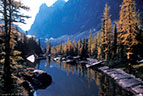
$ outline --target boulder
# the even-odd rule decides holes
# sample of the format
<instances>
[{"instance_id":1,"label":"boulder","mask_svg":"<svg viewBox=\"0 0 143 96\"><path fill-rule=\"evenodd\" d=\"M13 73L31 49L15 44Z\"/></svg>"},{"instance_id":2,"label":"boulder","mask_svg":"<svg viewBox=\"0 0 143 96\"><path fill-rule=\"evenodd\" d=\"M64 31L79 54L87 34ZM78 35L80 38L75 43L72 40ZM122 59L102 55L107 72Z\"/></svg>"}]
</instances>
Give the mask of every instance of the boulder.
<instances>
[{"instance_id":1,"label":"boulder","mask_svg":"<svg viewBox=\"0 0 143 96\"><path fill-rule=\"evenodd\" d=\"M52 82L52 77L45 72L41 70L34 70L33 74L34 74L30 82L31 82L31 83L35 90L40 89L44 89L48 87Z\"/></svg>"},{"instance_id":2,"label":"boulder","mask_svg":"<svg viewBox=\"0 0 143 96\"><path fill-rule=\"evenodd\" d=\"M30 70L29 71L25 71L21 73L21 75L24 79L26 81L30 83L29 86L33 86L32 87L34 90L43 89L47 88L52 82L52 77L44 71L42 70L33 70L35 71Z\"/></svg>"},{"instance_id":3,"label":"boulder","mask_svg":"<svg viewBox=\"0 0 143 96\"><path fill-rule=\"evenodd\" d=\"M137 80L134 78L131 78L127 79L122 79L117 82L118 84L122 86L122 88L127 88L132 87L137 85L142 84L142 82L138 80Z\"/></svg>"},{"instance_id":4,"label":"boulder","mask_svg":"<svg viewBox=\"0 0 143 96\"><path fill-rule=\"evenodd\" d=\"M135 91L135 93L140 94L140 96L143 96L143 85L138 85L138 86L135 86L131 88L133 91ZM141 95L142 94L142 95Z\"/></svg>"},{"instance_id":5,"label":"boulder","mask_svg":"<svg viewBox=\"0 0 143 96\"><path fill-rule=\"evenodd\" d=\"M68 63L73 64L77 63L76 62L76 61L72 59L68 59L64 62Z\"/></svg>"}]
</instances>

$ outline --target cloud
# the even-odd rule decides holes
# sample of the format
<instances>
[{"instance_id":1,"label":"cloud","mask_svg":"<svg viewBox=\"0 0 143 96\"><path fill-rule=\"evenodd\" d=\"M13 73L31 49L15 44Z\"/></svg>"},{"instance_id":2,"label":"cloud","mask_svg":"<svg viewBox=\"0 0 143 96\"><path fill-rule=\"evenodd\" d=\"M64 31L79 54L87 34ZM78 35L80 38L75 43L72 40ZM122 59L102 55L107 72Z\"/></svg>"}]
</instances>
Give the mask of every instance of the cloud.
<instances>
[{"instance_id":1,"label":"cloud","mask_svg":"<svg viewBox=\"0 0 143 96\"><path fill-rule=\"evenodd\" d=\"M65 0L63 1L68 2L70 0Z\"/></svg>"}]
</instances>

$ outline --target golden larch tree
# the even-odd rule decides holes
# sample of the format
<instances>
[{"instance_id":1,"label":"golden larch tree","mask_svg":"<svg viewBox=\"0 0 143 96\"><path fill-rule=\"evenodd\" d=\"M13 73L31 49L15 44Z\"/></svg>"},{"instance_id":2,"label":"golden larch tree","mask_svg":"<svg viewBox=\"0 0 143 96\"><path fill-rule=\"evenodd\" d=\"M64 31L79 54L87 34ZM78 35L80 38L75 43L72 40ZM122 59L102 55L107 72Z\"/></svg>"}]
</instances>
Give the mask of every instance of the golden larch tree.
<instances>
[{"instance_id":1,"label":"golden larch tree","mask_svg":"<svg viewBox=\"0 0 143 96\"><path fill-rule=\"evenodd\" d=\"M76 49L76 41L74 39L72 45L73 52L75 55Z\"/></svg>"},{"instance_id":2,"label":"golden larch tree","mask_svg":"<svg viewBox=\"0 0 143 96\"><path fill-rule=\"evenodd\" d=\"M64 46L64 50L63 48L65 54L67 55L67 52L68 48L67 41Z\"/></svg>"},{"instance_id":3,"label":"golden larch tree","mask_svg":"<svg viewBox=\"0 0 143 96\"><path fill-rule=\"evenodd\" d=\"M103 35L103 39L104 39L102 43L103 43L104 47L105 58L106 62L109 58L111 45L112 35L112 30L111 17L110 19L111 15L109 15L109 12L110 8L106 3L105 7L104 12L103 24L104 28L103 30L105 31L101 34Z\"/></svg>"},{"instance_id":4,"label":"golden larch tree","mask_svg":"<svg viewBox=\"0 0 143 96\"><path fill-rule=\"evenodd\" d=\"M118 41L122 44L123 44L126 49L127 60L132 61L132 60L134 61L132 57L135 56L133 51L134 49L133 47L139 44L139 42L136 37L138 37L136 36L140 33L139 32L137 29L139 22L139 20L137 18L137 14L135 5L135 1L133 0L123 0L122 5L121 3L120 17L119 21L117 23L118 27L117 25L118 31L118 39L119 39Z\"/></svg>"},{"instance_id":5,"label":"golden larch tree","mask_svg":"<svg viewBox=\"0 0 143 96\"><path fill-rule=\"evenodd\" d=\"M97 33L97 59L100 60L102 59L101 54L101 37L100 33Z\"/></svg>"},{"instance_id":6,"label":"golden larch tree","mask_svg":"<svg viewBox=\"0 0 143 96\"><path fill-rule=\"evenodd\" d=\"M72 46L71 45L71 41L69 37L68 39L68 43L67 41L68 49L68 53L70 54Z\"/></svg>"},{"instance_id":7,"label":"golden larch tree","mask_svg":"<svg viewBox=\"0 0 143 96\"><path fill-rule=\"evenodd\" d=\"M90 29L89 33L88 46L88 55L91 56L91 51L92 39L92 30Z\"/></svg>"}]
</instances>

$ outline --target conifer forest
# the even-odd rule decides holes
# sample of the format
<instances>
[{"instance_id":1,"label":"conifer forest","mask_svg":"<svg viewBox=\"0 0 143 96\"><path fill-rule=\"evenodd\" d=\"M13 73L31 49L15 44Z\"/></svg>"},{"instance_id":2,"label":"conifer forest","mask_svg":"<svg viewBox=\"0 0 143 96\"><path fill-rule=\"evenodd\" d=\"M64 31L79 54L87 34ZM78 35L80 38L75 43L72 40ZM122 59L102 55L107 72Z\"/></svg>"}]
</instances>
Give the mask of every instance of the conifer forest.
<instances>
[{"instance_id":1,"label":"conifer forest","mask_svg":"<svg viewBox=\"0 0 143 96\"><path fill-rule=\"evenodd\" d=\"M123 0L119 1L109 0L84 0L44 0L29 1L23 0L0 0L0 96L143 96L143 6L143 0ZM39 11L35 16L33 20L33 24L31 23L31 29L27 30L23 26L31 22L30 20L33 15L32 7L36 9L32 4L36 5ZM55 2L50 5L47 5L51 2ZM29 6L23 2L28 2ZM26 12L30 12L27 15Z\"/></svg>"}]
</instances>

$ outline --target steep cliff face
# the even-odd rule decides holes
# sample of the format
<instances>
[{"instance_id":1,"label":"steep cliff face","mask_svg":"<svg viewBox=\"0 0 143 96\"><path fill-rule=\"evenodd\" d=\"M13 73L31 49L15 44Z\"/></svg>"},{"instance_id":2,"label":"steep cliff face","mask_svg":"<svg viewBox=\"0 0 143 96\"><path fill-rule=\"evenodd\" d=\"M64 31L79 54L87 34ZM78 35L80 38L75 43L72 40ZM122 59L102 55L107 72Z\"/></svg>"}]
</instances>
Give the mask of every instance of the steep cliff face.
<instances>
[{"instance_id":1,"label":"steep cliff face","mask_svg":"<svg viewBox=\"0 0 143 96\"><path fill-rule=\"evenodd\" d=\"M41 5L38 13L35 18L35 20L31 27L31 29L29 31L30 34L35 34L40 37L48 37L52 35L48 34L52 32L51 29L52 31L54 27L55 29L54 25L55 27L61 18L61 15L60 17L59 12L61 12L65 3L65 1L63 0L58 0L53 6L49 7L48 7L45 3Z\"/></svg>"},{"instance_id":2,"label":"steep cliff face","mask_svg":"<svg viewBox=\"0 0 143 96\"><path fill-rule=\"evenodd\" d=\"M122 0L69 0L68 2L64 2L64 0L58 0L53 6L49 7L46 6L46 4L41 5L39 12L36 17L35 21L31 27L30 31L30 35L31 34L37 33L35 34L39 37L48 38L52 37L56 38L61 36L64 35L69 35L74 34L80 32L82 32L91 28L93 28L97 31L101 29L100 28L101 19L103 15L104 7L106 3L111 7L110 10L111 17L112 21L116 21L118 19L119 15L120 5L122 2ZM140 11L143 11L143 1L141 0L136 0L137 5L137 9L140 9Z\"/></svg>"}]
</instances>

